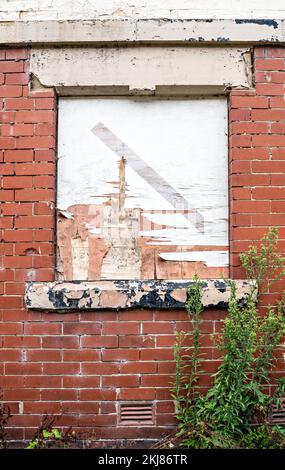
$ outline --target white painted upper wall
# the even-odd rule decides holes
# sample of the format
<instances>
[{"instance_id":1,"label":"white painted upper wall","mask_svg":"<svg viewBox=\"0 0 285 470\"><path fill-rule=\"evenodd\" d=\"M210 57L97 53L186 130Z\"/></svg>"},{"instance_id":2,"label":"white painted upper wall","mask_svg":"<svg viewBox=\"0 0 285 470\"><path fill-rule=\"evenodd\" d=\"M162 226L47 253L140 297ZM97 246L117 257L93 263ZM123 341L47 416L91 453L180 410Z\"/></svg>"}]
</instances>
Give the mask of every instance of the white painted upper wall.
<instances>
[{"instance_id":1,"label":"white painted upper wall","mask_svg":"<svg viewBox=\"0 0 285 470\"><path fill-rule=\"evenodd\" d=\"M173 19L200 18L218 18L229 19L233 18L276 19L284 19L285 13L285 4L284 0L244 0L0 0L0 21L33 20L82 19L135 18L169 18Z\"/></svg>"}]
</instances>

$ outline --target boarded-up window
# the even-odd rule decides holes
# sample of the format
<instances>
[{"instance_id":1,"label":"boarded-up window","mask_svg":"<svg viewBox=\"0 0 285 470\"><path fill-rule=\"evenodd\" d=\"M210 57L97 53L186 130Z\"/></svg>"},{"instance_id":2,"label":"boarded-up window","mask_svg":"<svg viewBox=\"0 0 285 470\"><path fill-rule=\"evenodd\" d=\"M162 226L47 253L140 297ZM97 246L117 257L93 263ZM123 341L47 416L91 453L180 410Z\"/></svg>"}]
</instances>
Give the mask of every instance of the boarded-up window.
<instances>
[{"instance_id":1,"label":"boarded-up window","mask_svg":"<svg viewBox=\"0 0 285 470\"><path fill-rule=\"evenodd\" d=\"M227 103L225 98L188 99L112 98L60 98L59 105L58 183L57 201L58 211L58 266L59 278L69 280L125 279L188 279L196 272L203 278L228 276L228 170L227 147Z\"/></svg>"}]
</instances>

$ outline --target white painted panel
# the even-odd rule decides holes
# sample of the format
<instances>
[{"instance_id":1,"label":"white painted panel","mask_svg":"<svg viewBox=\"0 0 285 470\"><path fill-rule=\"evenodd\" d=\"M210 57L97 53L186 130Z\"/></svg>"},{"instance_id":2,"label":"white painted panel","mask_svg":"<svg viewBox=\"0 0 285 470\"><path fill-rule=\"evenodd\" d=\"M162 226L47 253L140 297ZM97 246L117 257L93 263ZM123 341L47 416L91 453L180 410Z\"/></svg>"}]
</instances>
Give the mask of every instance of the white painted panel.
<instances>
[{"instance_id":1,"label":"white painted panel","mask_svg":"<svg viewBox=\"0 0 285 470\"><path fill-rule=\"evenodd\" d=\"M160 258L170 261L201 261L207 266L225 266L228 262L227 252L220 247L228 247L228 172L227 149L227 102L225 98L190 99L110 98L61 98L59 102L58 167L58 209L71 212L76 207L88 205L88 214L96 213L96 208L101 207L103 215L89 218L83 229L93 236L114 241L112 230L120 230L120 243L125 243L125 256L131 256L133 243L143 236L145 245L185 247L179 253L164 253L161 247ZM106 272L110 271L114 247L104 259ZM139 272L141 264L139 260L140 252L138 247L132 264ZM110 201L117 201L114 209L119 212L112 219ZM194 250L195 246L205 246L204 251L186 251L185 246ZM128 236L129 232L134 237L134 241ZM206 248L213 247L213 251Z\"/></svg>"}]
</instances>

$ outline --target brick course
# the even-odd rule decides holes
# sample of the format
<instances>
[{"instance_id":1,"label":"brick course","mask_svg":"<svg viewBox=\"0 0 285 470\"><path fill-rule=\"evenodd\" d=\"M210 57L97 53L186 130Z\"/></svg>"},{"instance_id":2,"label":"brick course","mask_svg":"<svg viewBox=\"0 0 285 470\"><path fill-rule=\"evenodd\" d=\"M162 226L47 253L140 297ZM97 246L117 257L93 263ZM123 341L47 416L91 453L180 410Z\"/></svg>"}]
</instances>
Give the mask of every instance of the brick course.
<instances>
[{"instance_id":1,"label":"brick course","mask_svg":"<svg viewBox=\"0 0 285 470\"><path fill-rule=\"evenodd\" d=\"M170 397L169 388L174 368L172 348L175 330L189 330L188 316L182 311L153 311L135 310L116 312L86 312L65 314L29 312L24 309L23 296L25 281L50 281L54 279L54 241L56 106L56 96L52 90L30 92L28 80L29 49L6 49L0 56L0 97L2 104L0 115L0 157L2 173L0 193L1 208L0 285L0 369L3 374L0 380L4 400L12 404L13 417L8 437L18 439L30 438L45 412L62 414L59 424L92 433L94 438L157 438L174 425L173 404ZM256 90L233 90L230 94L230 215L231 273L232 278L242 278L244 274L239 265L238 254L260 238L271 224L280 227L280 250L285 252L285 187L284 183L285 139L283 135L285 124L285 71L284 48L256 48L255 61ZM207 387L211 382L210 374L216 371L221 354L214 348L212 336L220 333L225 312L208 310L203 313L202 328L202 349L205 354L204 375L200 386ZM156 427L117 427L117 401L154 400L156 412ZM266 297L275 302L277 289ZM281 372L281 353L276 372Z\"/></svg>"}]
</instances>

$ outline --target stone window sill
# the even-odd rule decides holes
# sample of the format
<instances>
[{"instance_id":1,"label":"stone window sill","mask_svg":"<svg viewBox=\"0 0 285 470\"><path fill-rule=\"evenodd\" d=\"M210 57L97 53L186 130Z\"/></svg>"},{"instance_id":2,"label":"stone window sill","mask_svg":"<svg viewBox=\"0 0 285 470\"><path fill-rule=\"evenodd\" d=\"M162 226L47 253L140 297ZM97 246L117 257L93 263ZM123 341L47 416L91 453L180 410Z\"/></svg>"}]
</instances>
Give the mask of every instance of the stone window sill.
<instances>
[{"instance_id":1,"label":"stone window sill","mask_svg":"<svg viewBox=\"0 0 285 470\"><path fill-rule=\"evenodd\" d=\"M184 308L187 295L187 290L192 281L182 280L115 280L111 281L80 281L30 282L26 284L25 302L27 309L55 311L78 311L112 309L116 310L136 308L159 309L180 309ZM230 289L224 280L217 279L213 280L203 280L202 302L205 308L226 308L230 297ZM253 282L246 280L236 280L237 292L238 299L244 299L248 296Z\"/></svg>"}]
</instances>

